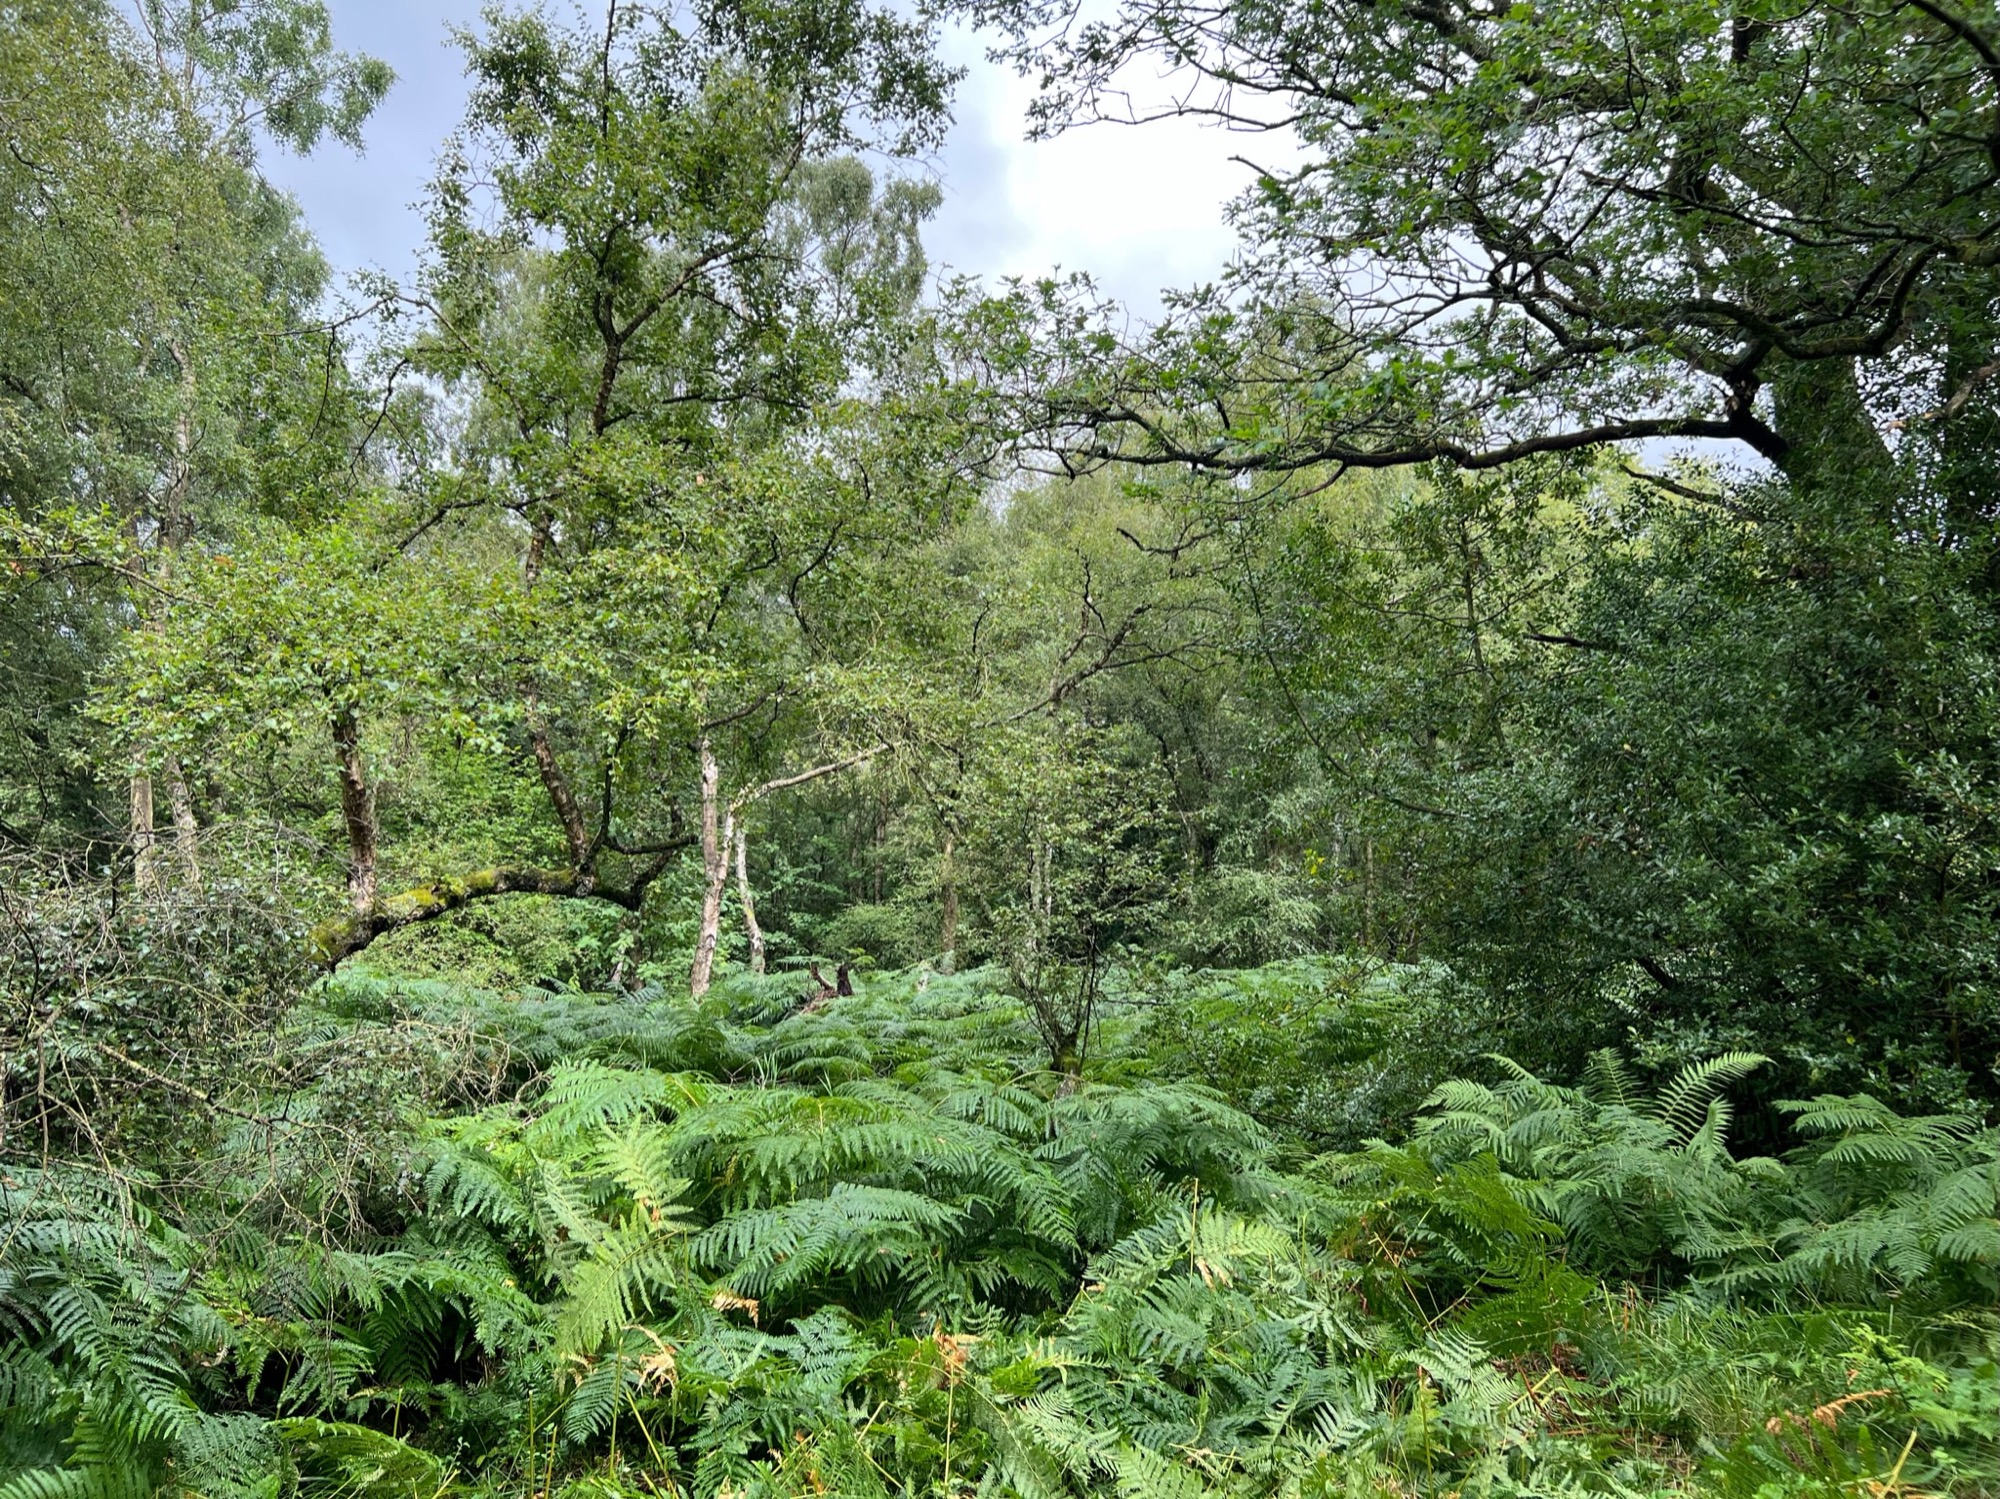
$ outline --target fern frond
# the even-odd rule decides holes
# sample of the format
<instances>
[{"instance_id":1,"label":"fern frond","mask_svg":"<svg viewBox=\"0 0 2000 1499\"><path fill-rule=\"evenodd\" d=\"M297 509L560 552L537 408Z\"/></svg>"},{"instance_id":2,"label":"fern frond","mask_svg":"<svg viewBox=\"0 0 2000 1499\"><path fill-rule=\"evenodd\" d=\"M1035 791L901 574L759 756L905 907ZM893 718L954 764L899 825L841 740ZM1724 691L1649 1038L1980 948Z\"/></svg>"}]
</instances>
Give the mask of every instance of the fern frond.
<instances>
[{"instance_id":1,"label":"fern frond","mask_svg":"<svg viewBox=\"0 0 2000 1499\"><path fill-rule=\"evenodd\" d=\"M1592 1053L1585 1070L1585 1090L1594 1102L1628 1108L1636 1105L1636 1092L1629 1068L1623 1059L1612 1048L1603 1048Z\"/></svg>"},{"instance_id":2,"label":"fern frond","mask_svg":"<svg viewBox=\"0 0 2000 1499\"><path fill-rule=\"evenodd\" d=\"M1686 1144L1708 1119L1707 1106L1721 1090L1770 1062L1763 1054L1733 1050L1683 1068L1663 1089L1650 1112L1673 1130L1676 1143Z\"/></svg>"}]
</instances>

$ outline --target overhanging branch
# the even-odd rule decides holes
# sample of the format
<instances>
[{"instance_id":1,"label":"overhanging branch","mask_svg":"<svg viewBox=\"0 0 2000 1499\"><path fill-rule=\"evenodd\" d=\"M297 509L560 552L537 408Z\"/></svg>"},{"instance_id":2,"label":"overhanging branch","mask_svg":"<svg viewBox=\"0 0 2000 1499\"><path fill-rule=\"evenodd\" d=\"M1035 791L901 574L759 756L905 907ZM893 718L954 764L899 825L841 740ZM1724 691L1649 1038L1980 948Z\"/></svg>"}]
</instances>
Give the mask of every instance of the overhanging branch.
<instances>
[{"instance_id":1,"label":"overhanging branch","mask_svg":"<svg viewBox=\"0 0 2000 1499\"><path fill-rule=\"evenodd\" d=\"M365 912L332 919L313 928L307 942L312 957L330 969L390 932L439 918L479 900L507 894L534 894L577 899L598 899L631 911L638 909L652 880L664 869L667 853L663 852L628 883L616 886L572 870L522 866L495 866L421 885L377 901Z\"/></svg>"}]
</instances>

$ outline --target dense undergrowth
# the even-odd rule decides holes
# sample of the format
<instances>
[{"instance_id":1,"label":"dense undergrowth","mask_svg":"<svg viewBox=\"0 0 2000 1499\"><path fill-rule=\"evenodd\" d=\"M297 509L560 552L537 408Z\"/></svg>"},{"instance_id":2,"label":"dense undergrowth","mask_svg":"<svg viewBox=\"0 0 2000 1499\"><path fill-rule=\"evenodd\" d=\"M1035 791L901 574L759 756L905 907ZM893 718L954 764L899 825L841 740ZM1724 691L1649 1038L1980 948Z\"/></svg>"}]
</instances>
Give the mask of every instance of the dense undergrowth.
<instances>
[{"instance_id":1,"label":"dense undergrowth","mask_svg":"<svg viewBox=\"0 0 2000 1499\"><path fill-rule=\"evenodd\" d=\"M992 971L875 977L856 995L801 1009L795 977L726 980L703 1005L657 996L491 992L345 973L281 1023L282 1078L246 1064L223 1092L155 1079L181 1130L172 1167L11 1166L0 1216L0 1496L189 1493L210 1496L1097 1494L1980 1494L1997 1492L1995 1133L1968 1117L1903 1117L1863 1096L1783 1102L1791 1144L1779 1158L1732 1154L1730 1097L1759 1059L1728 1054L1669 1078L1642 1080L1607 1055L1574 1090L1489 1059L1436 1088L1396 1143L1358 1138L1429 1088L1407 1034L1427 976L1304 960L1248 972L1136 982L1109 1002L1080 1086L1041 1071L1032 1024ZM1302 1131L1312 1086L1342 1087L1366 1116Z\"/></svg>"}]
</instances>

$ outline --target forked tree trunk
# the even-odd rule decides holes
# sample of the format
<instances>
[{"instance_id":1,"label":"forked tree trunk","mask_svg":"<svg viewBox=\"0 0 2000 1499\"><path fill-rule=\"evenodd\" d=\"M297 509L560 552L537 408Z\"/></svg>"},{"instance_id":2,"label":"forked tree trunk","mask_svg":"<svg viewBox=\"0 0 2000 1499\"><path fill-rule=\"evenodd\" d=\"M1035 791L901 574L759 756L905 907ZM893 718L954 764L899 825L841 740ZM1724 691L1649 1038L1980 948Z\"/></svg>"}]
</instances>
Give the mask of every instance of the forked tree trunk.
<instances>
[{"instance_id":1,"label":"forked tree trunk","mask_svg":"<svg viewBox=\"0 0 2000 1499\"><path fill-rule=\"evenodd\" d=\"M765 942L756 914L753 893L747 870L747 821L736 827L734 842L734 863L739 895L749 946L749 965L753 974L762 975L766 972Z\"/></svg>"},{"instance_id":2,"label":"forked tree trunk","mask_svg":"<svg viewBox=\"0 0 2000 1499\"><path fill-rule=\"evenodd\" d=\"M721 913L732 853L737 861L739 884L751 941L751 958L754 971L763 972L763 943L748 883L739 823L751 806L770 794L800 786L861 764L891 747L884 741L843 757L741 789L725 805L720 794L720 768L709 740L703 739L699 747L701 778L701 845L703 853L705 882L700 928L691 977L691 993L699 998L711 984L719 938Z\"/></svg>"},{"instance_id":3,"label":"forked tree trunk","mask_svg":"<svg viewBox=\"0 0 2000 1499\"><path fill-rule=\"evenodd\" d=\"M699 747L701 786L701 844L705 880L698 938L690 979L690 994L698 999L710 988L719 939L721 908L728 873L727 840L734 829L724 829L719 784L720 770L712 746L704 738Z\"/></svg>"},{"instance_id":4,"label":"forked tree trunk","mask_svg":"<svg viewBox=\"0 0 2000 1499\"><path fill-rule=\"evenodd\" d=\"M158 823L157 788L152 774L142 771L131 776L128 785L128 817L129 841L134 855L134 886L142 895L158 895L164 890L167 878L162 856L165 851ZM200 888L199 833L192 795L178 758L170 753L164 756L161 768L169 805L169 815L174 831L171 851L184 879L191 888Z\"/></svg>"}]
</instances>

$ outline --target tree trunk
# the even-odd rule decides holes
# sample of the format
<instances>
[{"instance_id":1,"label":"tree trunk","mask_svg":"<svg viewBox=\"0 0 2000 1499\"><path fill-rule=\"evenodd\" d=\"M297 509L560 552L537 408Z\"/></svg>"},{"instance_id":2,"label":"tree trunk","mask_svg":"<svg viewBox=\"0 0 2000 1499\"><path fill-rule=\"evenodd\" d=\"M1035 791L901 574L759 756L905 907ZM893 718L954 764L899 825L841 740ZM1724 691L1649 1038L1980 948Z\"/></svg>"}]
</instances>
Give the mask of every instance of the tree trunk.
<instances>
[{"instance_id":1,"label":"tree trunk","mask_svg":"<svg viewBox=\"0 0 2000 1499\"><path fill-rule=\"evenodd\" d=\"M1364 952L1373 952L1374 871L1375 867L1373 838L1364 839L1363 858L1363 891L1361 945Z\"/></svg>"},{"instance_id":2,"label":"tree trunk","mask_svg":"<svg viewBox=\"0 0 2000 1499\"><path fill-rule=\"evenodd\" d=\"M1790 450L1780 466L1796 491L1812 497L1839 496L1860 516L1879 521L1891 517L1897 477L1895 462L1862 398L1854 362L1842 358L1778 364L1771 378L1776 428Z\"/></svg>"},{"instance_id":3,"label":"tree trunk","mask_svg":"<svg viewBox=\"0 0 2000 1499\"><path fill-rule=\"evenodd\" d=\"M330 968L363 949L379 937L403 927L438 919L478 901L517 892L564 898L599 898L636 912L644 899L646 884L614 889L597 884L588 892L579 891L574 871L521 866L497 866L469 871L376 899L371 909L321 923L310 932L308 950L314 959Z\"/></svg>"},{"instance_id":4,"label":"tree trunk","mask_svg":"<svg viewBox=\"0 0 2000 1499\"><path fill-rule=\"evenodd\" d=\"M2000 540L1994 536L1995 523L2000 520L2000 475L1991 455L2000 450L2000 417L1981 389L2000 375L2000 360L1994 360L1997 329L1977 311L1960 310L1947 350L1939 413L1940 486L1944 492L1946 525L1954 542L1982 562L1977 577L1988 595L2000 594Z\"/></svg>"},{"instance_id":5,"label":"tree trunk","mask_svg":"<svg viewBox=\"0 0 2000 1499\"><path fill-rule=\"evenodd\" d=\"M168 471L159 512L156 548L163 558L169 557L192 530L187 512L191 488L194 405L196 392L194 367L185 345L176 338L166 345L178 371L178 398L174 426L174 455ZM158 894L163 887L152 776L143 772L132 777L128 788L135 886L143 894ZM191 884L200 885L196 840L197 834L192 799L176 757L168 754L164 762L171 816L175 829L175 849ZM164 628L162 620L142 603L145 628L156 633ZM142 578L145 570L135 557L131 570L135 579Z\"/></svg>"},{"instance_id":6,"label":"tree trunk","mask_svg":"<svg viewBox=\"0 0 2000 1499\"><path fill-rule=\"evenodd\" d=\"M1061 1078L1057 1096L1066 1098L1075 1094L1081 1084L1081 1060L1075 1046L1071 1043L1057 1048L1052 1058L1052 1068Z\"/></svg>"},{"instance_id":7,"label":"tree trunk","mask_svg":"<svg viewBox=\"0 0 2000 1499\"><path fill-rule=\"evenodd\" d=\"M533 760L564 835L565 845L583 895L596 883L595 848L585 823L583 811L557 758L532 674L524 673L517 682ZM539 510L532 517L529 542L523 561L523 593L534 592L552 539L551 520Z\"/></svg>"},{"instance_id":8,"label":"tree trunk","mask_svg":"<svg viewBox=\"0 0 2000 1499\"><path fill-rule=\"evenodd\" d=\"M164 762L172 820L175 830L175 847L184 877L193 889L201 886L198 837L199 833L190 789L177 757L169 753Z\"/></svg>"},{"instance_id":9,"label":"tree trunk","mask_svg":"<svg viewBox=\"0 0 2000 1499\"><path fill-rule=\"evenodd\" d=\"M710 988L719 939L721 910L728 871L727 841L734 829L724 827L719 791L719 766L710 743L704 738L699 747L701 784L701 843L705 880L698 938L690 979L690 994L698 999Z\"/></svg>"},{"instance_id":10,"label":"tree trunk","mask_svg":"<svg viewBox=\"0 0 2000 1499\"><path fill-rule=\"evenodd\" d=\"M948 973L955 972L955 957L956 935L959 922L959 893L955 875L953 831L948 827L944 833L940 870L941 904L940 939L940 972Z\"/></svg>"},{"instance_id":11,"label":"tree trunk","mask_svg":"<svg viewBox=\"0 0 2000 1499\"><path fill-rule=\"evenodd\" d=\"M594 852L581 808L557 759L540 706L538 695L531 681L524 677L519 685L532 754L552 807L562 828L571 864L586 891L594 881Z\"/></svg>"},{"instance_id":12,"label":"tree trunk","mask_svg":"<svg viewBox=\"0 0 2000 1499\"><path fill-rule=\"evenodd\" d=\"M749 965L753 974L762 975L766 972L765 942L756 914L752 889L747 872L747 821L735 829L734 848L735 871L749 947Z\"/></svg>"},{"instance_id":13,"label":"tree trunk","mask_svg":"<svg viewBox=\"0 0 2000 1499\"><path fill-rule=\"evenodd\" d=\"M1470 652L1482 685L1482 706L1480 716L1484 721L1485 730L1504 755L1507 745L1494 675L1483 647L1482 622L1477 608L1475 570L1478 554L1466 523L1461 519L1457 527L1461 565L1461 582Z\"/></svg>"},{"instance_id":14,"label":"tree trunk","mask_svg":"<svg viewBox=\"0 0 2000 1499\"><path fill-rule=\"evenodd\" d=\"M375 906L377 895L377 850L378 836L374 791L367 778L360 745L359 725L353 709L339 709L330 720L339 768L343 820L349 843L348 892L351 906L358 915L367 916Z\"/></svg>"},{"instance_id":15,"label":"tree trunk","mask_svg":"<svg viewBox=\"0 0 2000 1499\"><path fill-rule=\"evenodd\" d=\"M873 864L869 900L876 905L883 901L886 858L886 848L889 818L889 809L887 796L885 791L877 797L875 826L873 840Z\"/></svg>"},{"instance_id":16,"label":"tree trunk","mask_svg":"<svg viewBox=\"0 0 2000 1499\"><path fill-rule=\"evenodd\" d=\"M154 795L151 777L143 772L132 776L129 782L129 831L134 863L134 885L141 894L157 894L161 888L154 818Z\"/></svg>"},{"instance_id":17,"label":"tree trunk","mask_svg":"<svg viewBox=\"0 0 2000 1499\"><path fill-rule=\"evenodd\" d=\"M159 545L162 551L171 552L193 532L187 511L191 489L194 410L196 394L195 374L190 355L182 342L176 339L168 342L168 350L178 370L178 399L174 429L174 457L169 473L161 509Z\"/></svg>"}]
</instances>

